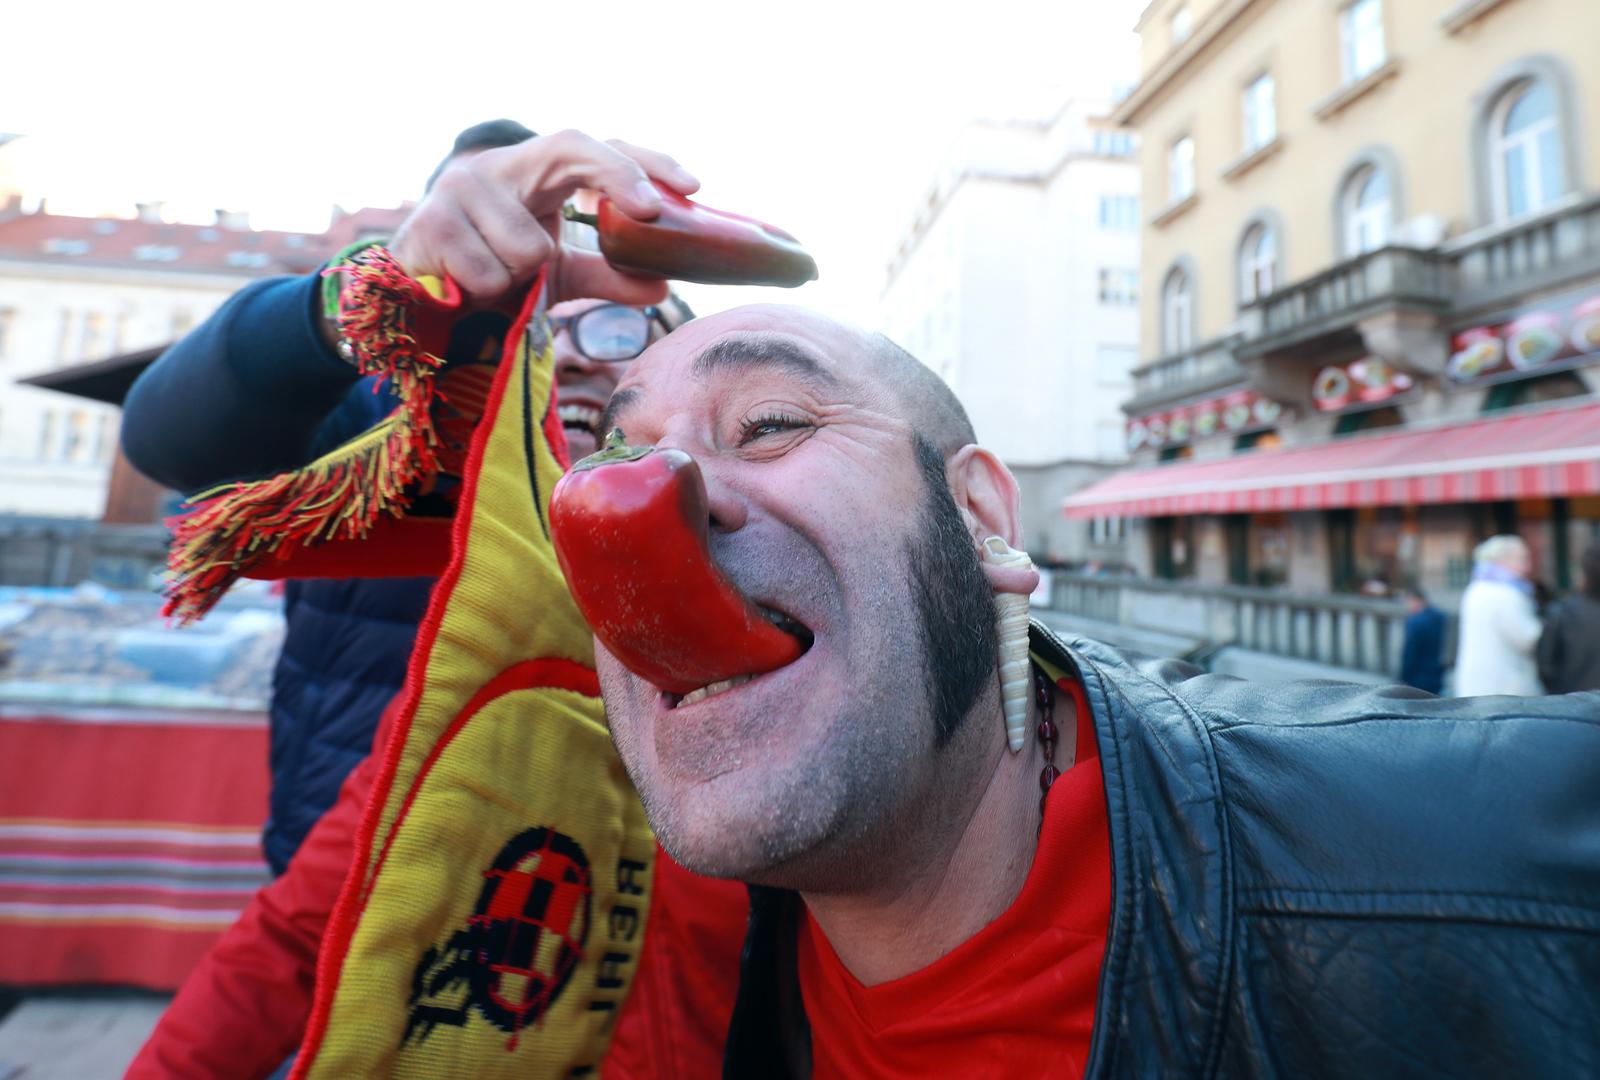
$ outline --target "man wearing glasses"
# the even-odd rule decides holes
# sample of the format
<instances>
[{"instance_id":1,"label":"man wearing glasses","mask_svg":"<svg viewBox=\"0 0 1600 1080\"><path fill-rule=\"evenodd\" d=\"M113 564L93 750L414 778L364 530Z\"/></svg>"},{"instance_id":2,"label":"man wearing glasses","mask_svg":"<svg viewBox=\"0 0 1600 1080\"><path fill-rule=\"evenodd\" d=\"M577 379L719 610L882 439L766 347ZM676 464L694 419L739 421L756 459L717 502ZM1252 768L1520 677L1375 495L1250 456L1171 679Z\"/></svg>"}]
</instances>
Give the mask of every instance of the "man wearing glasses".
<instances>
[{"instance_id":1,"label":"man wearing glasses","mask_svg":"<svg viewBox=\"0 0 1600 1080\"><path fill-rule=\"evenodd\" d=\"M203 1061L216 1054L230 1063L216 1075L261 1074L295 1047L309 1006L318 942L349 861L353 834L374 778L384 709L401 689L411 648L435 581L434 577L289 581L285 593L287 633L275 676L270 728L273 783L263 846L277 881L265 888L195 970L136 1063L133 1075L207 1074ZM324 282L320 274L258 282L243 289L140 376L124 405L123 449L136 467L171 488L191 492L300 466L368 428L394 405L342 356ZM632 359L694 314L671 294L657 304L631 305L596 299L567 300L549 310L560 418L573 461L598 449L601 412ZM453 509L461 471L510 319L494 307L463 316L453 330L434 419L441 438L441 473L411 504L411 513L448 515ZM494 147L514 145L534 134L511 121L490 121L463 132L429 186L451 165Z\"/></svg>"}]
</instances>

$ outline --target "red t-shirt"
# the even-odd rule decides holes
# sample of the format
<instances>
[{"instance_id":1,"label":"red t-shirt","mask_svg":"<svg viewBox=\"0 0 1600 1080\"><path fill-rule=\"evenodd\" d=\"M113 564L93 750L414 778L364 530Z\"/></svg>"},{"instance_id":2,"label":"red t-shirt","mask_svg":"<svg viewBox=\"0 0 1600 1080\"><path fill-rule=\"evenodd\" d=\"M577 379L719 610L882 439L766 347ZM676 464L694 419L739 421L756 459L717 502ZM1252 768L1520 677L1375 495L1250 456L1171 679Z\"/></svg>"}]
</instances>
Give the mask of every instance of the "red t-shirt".
<instances>
[{"instance_id":1,"label":"red t-shirt","mask_svg":"<svg viewBox=\"0 0 1600 1080\"><path fill-rule=\"evenodd\" d=\"M1111 907L1111 880L1107 812L1092 719L1082 714L1077 719L1077 760L1051 787L1037 852L1023 889L1008 910L957 949L922 970L884 984L865 988L848 972L808 913L799 930L798 964L803 999L812 1034L815 1079L834 1077L1080 1077L1086 1064ZM1072 698L1062 694L1057 705L1070 709Z\"/></svg>"}]
</instances>

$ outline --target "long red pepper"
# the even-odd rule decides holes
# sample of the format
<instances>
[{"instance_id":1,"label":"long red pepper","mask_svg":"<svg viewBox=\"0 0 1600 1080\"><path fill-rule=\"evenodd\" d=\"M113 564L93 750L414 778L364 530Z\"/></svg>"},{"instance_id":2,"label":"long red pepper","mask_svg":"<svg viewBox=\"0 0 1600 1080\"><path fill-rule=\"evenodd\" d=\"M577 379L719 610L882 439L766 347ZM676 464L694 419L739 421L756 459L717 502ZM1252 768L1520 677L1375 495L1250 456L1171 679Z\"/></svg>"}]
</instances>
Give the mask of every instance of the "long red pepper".
<instances>
[{"instance_id":1,"label":"long red pepper","mask_svg":"<svg viewBox=\"0 0 1600 1080\"><path fill-rule=\"evenodd\" d=\"M795 660L803 650L797 638L774 625L717 567L708 553L709 502L699 468L693 458L680 450L627 447L620 431L612 431L601 451L576 463L551 493L550 524L556 553L574 599L600 641L626 667L662 690L680 695L735 676L768 672Z\"/></svg>"},{"instance_id":2,"label":"long red pepper","mask_svg":"<svg viewBox=\"0 0 1600 1080\"><path fill-rule=\"evenodd\" d=\"M791 234L757 220L699 205L657 184L664 202L660 215L653 221L639 221L622 212L609 198L601 197L597 214L586 214L569 207L563 212L567 218L593 225L598 231L601 253L613 267L635 274L708 284L798 286L818 277L815 261Z\"/></svg>"}]
</instances>

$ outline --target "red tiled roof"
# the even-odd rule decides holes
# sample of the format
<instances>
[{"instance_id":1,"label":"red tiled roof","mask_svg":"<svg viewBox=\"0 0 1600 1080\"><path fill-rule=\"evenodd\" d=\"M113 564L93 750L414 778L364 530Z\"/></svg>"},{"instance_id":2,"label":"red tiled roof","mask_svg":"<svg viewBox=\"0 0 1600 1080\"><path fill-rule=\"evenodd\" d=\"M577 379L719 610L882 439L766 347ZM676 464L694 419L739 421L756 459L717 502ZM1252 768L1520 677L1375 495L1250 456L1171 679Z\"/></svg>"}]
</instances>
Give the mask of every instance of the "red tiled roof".
<instances>
[{"instance_id":1,"label":"red tiled roof","mask_svg":"<svg viewBox=\"0 0 1600 1080\"><path fill-rule=\"evenodd\" d=\"M409 206L389 209L367 208L348 214L338 211L328 231L314 234L138 220L81 217L41 213L0 213L0 259L22 259L55 263L208 272L242 276L262 276L277 273L302 273L315 268L345 245L365 235L391 233L409 210Z\"/></svg>"}]
</instances>

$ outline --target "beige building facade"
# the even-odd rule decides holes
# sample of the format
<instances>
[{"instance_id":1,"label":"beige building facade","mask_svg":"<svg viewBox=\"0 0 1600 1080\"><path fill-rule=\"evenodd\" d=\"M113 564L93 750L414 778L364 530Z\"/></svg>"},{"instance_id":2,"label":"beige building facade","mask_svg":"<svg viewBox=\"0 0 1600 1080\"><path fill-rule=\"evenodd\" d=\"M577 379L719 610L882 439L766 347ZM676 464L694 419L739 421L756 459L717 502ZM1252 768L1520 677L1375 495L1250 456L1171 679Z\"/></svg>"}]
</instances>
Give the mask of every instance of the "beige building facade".
<instances>
[{"instance_id":1,"label":"beige building facade","mask_svg":"<svg viewBox=\"0 0 1600 1080\"><path fill-rule=\"evenodd\" d=\"M1466 582L1473 543L1494 532L1519 531L1533 543L1544 580L1570 588L1581 549L1600 538L1600 439L1582 435L1600 388L1600 31L1600 5L1586 0L1155 0L1140 17L1141 79L1113 116L1140 135L1143 196L1140 358L1126 410L1129 453L1143 477L1120 477L1068 502L1073 516L1130 518L1145 572L1212 585L1270 586L1308 593L1355 591L1415 580L1448 598ZM1516 418L1543 410L1564 443L1534 446ZM1282 471L1288 461L1307 478L1298 488Z\"/></svg>"}]
</instances>

